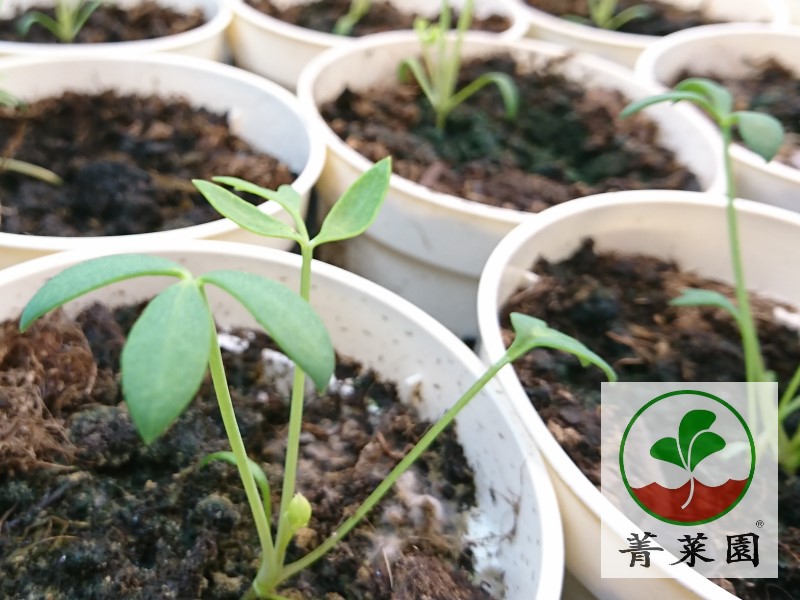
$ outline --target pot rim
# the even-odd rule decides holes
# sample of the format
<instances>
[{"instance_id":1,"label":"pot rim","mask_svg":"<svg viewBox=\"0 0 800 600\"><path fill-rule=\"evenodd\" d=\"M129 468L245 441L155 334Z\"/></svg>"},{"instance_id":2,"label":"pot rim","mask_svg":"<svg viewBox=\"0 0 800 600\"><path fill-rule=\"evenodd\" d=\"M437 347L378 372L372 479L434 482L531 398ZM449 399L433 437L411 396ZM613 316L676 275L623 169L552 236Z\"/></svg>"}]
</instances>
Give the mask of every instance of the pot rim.
<instances>
[{"instance_id":1,"label":"pot rim","mask_svg":"<svg viewBox=\"0 0 800 600\"><path fill-rule=\"evenodd\" d=\"M551 30L559 35L596 44L614 46L631 51L641 51L658 39L663 39L662 36L629 33L602 29L578 23L553 15L529 5L524 0L520 0L521 8L527 17L532 27L541 27ZM761 3L772 13L772 19L765 24L772 26L781 26L788 25L791 21L789 8L783 0L767 0Z\"/></svg>"},{"instance_id":2,"label":"pot rim","mask_svg":"<svg viewBox=\"0 0 800 600\"><path fill-rule=\"evenodd\" d=\"M671 205L678 211L683 207L699 206L725 209L727 201L724 196L699 192L654 190L603 193L578 199L546 210L536 219L529 219L510 232L494 250L484 268L479 285L478 300L479 346L490 362L503 352L505 348L500 334L498 292L504 272L511 258L524 248L532 236L545 229L556 226L579 213L602 213L605 209L641 205ZM578 499L596 518L601 520L622 537L629 534L633 525L588 479L571 459L549 431L539 414L531 405L513 369L510 365L499 373L498 377L510 401L532 434L544 458L560 475L563 482ZM786 221L800 230L800 214L750 200L736 199L737 212L757 217ZM731 599L735 598L690 568L675 571L675 578L688 588L710 598Z\"/></svg>"},{"instance_id":3,"label":"pot rim","mask_svg":"<svg viewBox=\"0 0 800 600\"><path fill-rule=\"evenodd\" d=\"M778 29L769 24L759 23L723 23L695 27L666 36L651 44L640 54L635 66L637 76L663 90L669 89L656 75L659 62L675 50L685 46L698 46L708 42L712 43L716 41L733 43L737 40L781 39L794 44L796 49L787 46L786 50L778 57L796 63L797 69L800 73L800 53L800 26L787 26ZM775 161L766 162L758 155L741 144L737 143L731 146L731 153L734 158L760 171L766 172L784 181L800 186L800 169ZM775 52L764 50L756 43L752 46L760 57L775 56Z\"/></svg>"},{"instance_id":4,"label":"pot rim","mask_svg":"<svg viewBox=\"0 0 800 600\"><path fill-rule=\"evenodd\" d=\"M300 75L297 87L297 96L319 133L325 140L326 145L351 167L363 172L372 164L368 159L350 147L336 135L321 116L315 97L315 87L318 79L325 71L345 57L354 53L370 54L384 47L398 46L418 43L414 31L401 31L375 34L326 51L312 60ZM514 226L533 213L486 205L449 194L439 192L395 174L391 174L390 188L407 195L415 196L423 201L450 210L470 215L477 219L489 219ZM633 79L631 70L607 60L584 53L574 53L567 48L556 44L532 39L505 40L480 32L470 32L465 37L465 44L471 43L491 48L510 48L550 57L568 56L588 68L607 73L620 79ZM725 188L721 160L715 162L717 172L708 186L708 192L718 192ZM682 111L680 118L689 119L702 132L712 136L712 129L708 123L687 111ZM648 84L640 84L643 88L652 87L651 94L659 93L659 89Z\"/></svg>"},{"instance_id":5,"label":"pot rim","mask_svg":"<svg viewBox=\"0 0 800 600\"><path fill-rule=\"evenodd\" d=\"M76 68L111 65L122 63L144 63L155 67L176 68L196 71L199 76L211 76L233 79L259 90L264 94L275 97L292 113L303 127L302 133L307 137L309 153L306 163L291 186L301 194L308 194L321 174L325 161L325 147L313 134L309 120L295 96L277 84L259 76L226 64L184 55L164 53L139 57L118 55L86 57L70 56L50 56L46 57L18 56L0 59L0 79L5 69L19 69L38 65L61 64L68 68ZM226 218L220 218L213 221L181 228L147 233L114 236L76 237L43 236L0 232L0 246L53 252L81 248L91 248L102 249L111 242L115 244L123 240L130 240L139 243L147 241L157 242L166 238L187 240L202 237L216 236L238 229L238 225ZM278 204L266 202L259 205L261 210L273 216L282 211Z\"/></svg>"},{"instance_id":6,"label":"pot rim","mask_svg":"<svg viewBox=\"0 0 800 600\"><path fill-rule=\"evenodd\" d=\"M299 255L275 249L234 242L208 240L170 241L136 243L128 241L100 250L96 248L85 248L43 256L0 270L0 287L16 285L20 281L44 272L59 270L90 258L125 253L168 254L175 255L226 256L232 264L238 257L300 270L301 260ZM523 465L528 472L534 494L542 543L538 548L541 556L541 585L536 595L537 600L550 600L554 589L561 590L564 566L563 535L559 509L554 490L541 455L504 400L504 395L495 379L484 390L494 396L512 435L515 447L532 451L526 455ZM465 366L476 380L487 367L464 343L443 325L415 305L388 290L354 274L329 264L314 260L313 269L316 278L341 283L380 305L386 305L403 314L417 327L441 340L455 359Z\"/></svg>"},{"instance_id":7,"label":"pot rim","mask_svg":"<svg viewBox=\"0 0 800 600\"><path fill-rule=\"evenodd\" d=\"M216 10L201 26L184 32L158 38L131 41L84 44L40 43L0 41L0 55L41 57L48 56L55 58L85 56L100 53L104 56L112 54L181 51L181 49L224 34L233 19L233 12L227 0L212 0Z\"/></svg>"},{"instance_id":8,"label":"pot rim","mask_svg":"<svg viewBox=\"0 0 800 600\"><path fill-rule=\"evenodd\" d=\"M268 33L295 40L316 47L321 51L330 48L348 44L361 38L351 38L326 32L322 32L299 26L268 15L249 5L243 0L230 0L234 16L244 19ZM508 17L511 21L511 26L507 29L494 35L511 38L520 38L527 32L528 24L517 2L510 0L493 0L495 5L493 9L499 11L497 14Z\"/></svg>"}]
</instances>

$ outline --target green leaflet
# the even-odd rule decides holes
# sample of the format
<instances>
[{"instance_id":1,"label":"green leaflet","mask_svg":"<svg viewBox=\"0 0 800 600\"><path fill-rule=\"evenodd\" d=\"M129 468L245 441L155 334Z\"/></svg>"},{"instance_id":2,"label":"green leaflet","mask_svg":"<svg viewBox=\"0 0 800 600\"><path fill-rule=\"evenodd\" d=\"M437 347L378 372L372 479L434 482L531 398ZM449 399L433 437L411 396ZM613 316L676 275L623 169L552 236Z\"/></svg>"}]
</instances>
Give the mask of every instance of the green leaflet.
<instances>
[{"instance_id":1,"label":"green leaflet","mask_svg":"<svg viewBox=\"0 0 800 600\"><path fill-rule=\"evenodd\" d=\"M226 291L237 299L269 334L285 354L312 378L319 390L326 389L335 366L334 350L326 329L320 318L307 302L286 286L254 274L235 271L219 270L204 274L198 279L204 283L211 283Z\"/></svg>"},{"instance_id":2,"label":"green leaflet","mask_svg":"<svg viewBox=\"0 0 800 600\"><path fill-rule=\"evenodd\" d=\"M661 438L651 446L650 453L653 458L671 463L692 473L697 465L709 456L723 449L726 443L719 435L709 430L716 419L716 415L710 411L697 409L687 412L681 420L679 427L678 438Z\"/></svg>"},{"instance_id":3,"label":"green leaflet","mask_svg":"<svg viewBox=\"0 0 800 600\"><path fill-rule=\"evenodd\" d=\"M155 256L126 254L107 256L91 260L69 267L46 282L36 293L24 308L20 321L20 329L24 332L32 322L51 310L87 293L113 283L132 278L146 275L169 276L181 278L191 278L191 274L182 266L172 261Z\"/></svg>"},{"instance_id":4,"label":"green leaflet","mask_svg":"<svg viewBox=\"0 0 800 600\"><path fill-rule=\"evenodd\" d=\"M766 161L770 161L777 153L783 143L784 137L783 127L779 121L770 115L749 111L738 111L733 114L741 137L745 145L760 156Z\"/></svg>"},{"instance_id":5,"label":"green leaflet","mask_svg":"<svg viewBox=\"0 0 800 600\"><path fill-rule=\"evenodd\" d=\"M193 180L193 183L210 204L222 215L235 223L244 229L266 237L285 238L297 241L299 237L296 231L277 219L268 215L228 190L214 183L201 180Z\"/></svg>"},{"instance_id":6,"label":"green leaflet","mask_svg":"<svg viewBox=\"0 0 800 600\"><path fill-rule=\"evenodd\" d=\"M123 393L133 421L143 440L148 444L160 437L185 409L198 391L206 371L210 348L213 321L201 292L195 282L186 280L168 288L149 303L131 330L121 356L122 384Z\"/></svg>"},{"instance_id":7,"label":"green leaflet","mask_svg":"<svg viewBox=\"0 0 800 600\"><path fill-rule=\"evenodd\" d=\"M549 327L543 320L520 313L511 313L510 318L515 334L514 340L507 352L512 362L536 347L545 347L555 349L575 355L580 361L583 366L592 364L600 368L605 374L609 381L616 381L617 377L612 367L599 356L587 348L584 344L569 336Z\"/></svg>"},{"instance_id":8,"label":"green leaflet","mask_svg":"<svg viewBox=\"0 0 800 600\"><path fill-rule=\"evenodd\" d=\"M315 247L325 243L343 240L355 237L363 233L372 224L378 213L387 194L391 172L391 158L387 157L376 163L356 180L333 206L324 221L318 234L312 242Z\"/></svg>"}]
</instances>

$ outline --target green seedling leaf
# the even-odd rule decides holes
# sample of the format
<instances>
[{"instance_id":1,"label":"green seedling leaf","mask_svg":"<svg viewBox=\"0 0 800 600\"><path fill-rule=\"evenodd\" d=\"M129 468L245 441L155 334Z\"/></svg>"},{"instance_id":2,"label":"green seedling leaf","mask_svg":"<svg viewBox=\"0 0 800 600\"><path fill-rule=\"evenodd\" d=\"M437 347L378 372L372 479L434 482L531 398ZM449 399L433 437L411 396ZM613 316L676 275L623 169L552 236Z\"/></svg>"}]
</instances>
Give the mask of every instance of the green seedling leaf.
<instances>
[{"instance_id":1,"label":"green seedling leaf","mask_svg":"<svg viewBox=\"0 0 800 600\"><path fill-rule=\"evenodd\" d=\"M783 127L779 121L770 115L749 111L736 111L734 117L742 140L746 146L768 162L774 158L784 141L784 132Z\"/></svg>"},{"instance_id":2,"label":"green seedling leaf","mask_svg":"<svg viewBox=\"0 0 800 600\"><path fill-rule=\"evenodd\" d=\"M437 99L433 89L433 85L421 61L417 57L404 59L398 66L398 77L399 81L404 82L408 81L409 72L417 82L430 104L435 107L437 104Z\"/></svg>"},{"instance_id":3,"label":"green seedling leaf","mask_svg":"<svg viewBox=\"0 0 800 600\"><path fill-rule=\"evenodd\" d=\"M711 454L725 447L725 442L715 433L708 431L716 419L716 415L710 411L698 409L690 411L682 418L679 427L679 447L682 455L691 472L699 462Z\"/></svg>"},{"instance_id":4,"label":"green seedling leaf","mask_svg":"<svg viewBox=\"0 0 800 600\"><path fill-rule=\"evenodd\" d=\"M192 278L191 273L178 263L158 257L143 255L114 255L90 260L66 269L46 282L36 293L24 308L20 321L20 329L24 332L32 322L51 310L87 293L115 282L146 275L167 276L182 278Z\"/></svg>"},{"instance_id":5,"label":"green seedling leaf","mask_svg":"<svg viewBox=\"0 0 800 600\"><path fill-rule=\"evenodd\" d=\"M507 352L512 361L515 360L536 347L546 347L572 354L577 357L583 366L594 365L600 368L604 373L609 381L617 381L617 375L609 364L579 341L550 327L542 320L520 313L511 313L510 318L516 337Z\"/></svg>"},{"instance_id":6,"label":"green seedling leaf","mask_svg":"<svg viewBox=\"0 0 800 600\"><path fill-rule=\"evenodd\" d=\"M59 25L53 18L46 14L39 11L31 11L20 17L17 21L16 25L18 33L22 36L26 36L31 28L34 24L39 24L47 29L53 34L58 36L59 29Z\"/></svg>"},{"instance_id":7,"label":"green seedling leaf","mask_svg":"<svg viewBox=\"0 0 800 600\"><path fill-rule=\"evenodd\" d=\"M102 4L102 0L94 0L85 4L79 3L80 7L74 20L73 26L70 32L70 40L74 39L86 23L91 16Z\"/></svg>"},{"instance_id":8,"label":"green seedling leaf","mask_svg":"<svg viewBox=\"0 0 800 600\"><path fill-rule=\"evenodd\" d=\"M666 102L675 103L681 101L690 101L710 111L712 107L707 101L705 97L695 92L669 92L667 93L652 96L633 101L626 106L619 114L623 118L628 117L650 106Z\"/></svg>"},{"instance_id":9,"label":"green seedling leaf","mask_svg":"<svg viewBox=\"0 0 800 600\"><path fill-rule=\"evenodd\" d=\"M518 112L519 104L519 95L518 90L512 78L505 73L491 72L484 74L477 78L453 95L448 104L447 111L457 106L484 87L491 84L495 84L500 92L503 99L506 110L506 116L509 120L515 118Z\"/></svg>"},{"instance_id":10,"label":"green seedling leaf","mask_svg":"<svg viewBox=\"0 0 800 600\"><path fill-rule=\"evenodd\" d=\"M337 20L333 28L333 33L337 35L349 36L355 26L366 14L369 10L371 4L371 0L351 0L350 6L348 12Z\"/></svg>"},{"instance_id":11,"label":"green seedling leaf","mask_svg":"<svg viewBox=\"0 0 800 600\"><path fill-rule=\"evenodd\" d=\"M152 443L177 419L198 391L206 370L212 341L213 321L196 281L184 280L166 289L149 303L131 330L121 356L122 387L125 400L136 428L146 444Z\"/></svg>"},{"instance_id":12,"label":"green seedling leaf","mask_svg":"<svg viewBox=\"0 0 800 600\"><path fill-rule=\"evenodd\" d=\"M671 463L688 471L692 472L700 462L712 454L725 448L726 443L719 435L709 430L716 419L716 415L710 411L698 409L687 412L680 422L678 440L670 437L661 438L651 446L650 453L656 459Z\"/></svg>"},{"instance_id":13,"label":"green seedling leaf","mask_svg":"<svg viewBox=\"0 0 800 600\"><path fill-rule=\"evenodd\" d=\"M730 92L722 86L710 80L703 78L689 78L682 81L675 86L674 90L696 93L707 98L709 102L720 115L729 115L733 109L733 98Z\"/></svg>"},{"instance_id":14,"label":"green seedling leaf","mask_svg":"<svg viewBox=\"0 0 800 600\"><path fill-rule=\"evenodd\" d=\"M266 214L253 205L247 202L223 187L211 182L200 180L193 180L193 184L213 207L222 215L228 218L244 229L253 233L267 237L283 238L298 241L299 237L296 231L284 223Z\"/></svg>"},{"instance_id":15,"label":"green seedling leaf","mask_svg":"<svg viewBox=\"0 0 800 600\"><path fill-rule=\"evenodd\" d=\"M247 309L278 345L284 353L312 378L318 390L323 391L327 386L334 371L335 361L331 340L323 323L311 306L297 294L284 285L254 274L235 271L220 270L207 273L198 278L201 282L216 285L233 296Z\"/></svg>"},{"instance_id":16,"label":"green seedling leaf","mask_svg":"<svg viewBox=\"0 0 800 600\"><path fill-rule=\"evenodd\" d=\"M300 228L304 221L301 209L303 202L302 196L290 185L282 185L276 190L272 190L235 177L220 176L212 178L215 182L230 186L237 191L249 193L277 203L293 218L297 227Z\"/></svg>"},{"instance_id":17,"label":"green seedling leaf","mask_svg":"<svg viewBox=\"0 0 800 600\"><path fill-rule=\"evenodd\" d=\"M325 219L318 234L311 243L315 247L325 243L343 240L355 237L366 231L375 219L386 196L391 175L391 158L387 157L376 163L353 183L334 205Z\"/></svg>"},{"instance_id":18,"label":"green seedling leaf","mask_svg":"<svg viewBox=\"0 0 800 600\"><path fill-rule=\"evenodd\" d=\"M667 437L660 439L651 446L650 455L655 458L675 465L683 469L687 468L683 461L675 438Z\"/></svg>"},{"instance_id":19,"label":"green seedling leaf","mask_svg":"<svg viewBox=\"0 0 800 600\"><path fill-rule=\"evenodd\" d=\"M692 472L700 462L709 456L725 448L726 442L716 433L710 431L706 431L699 434L694 440L691 451L689 469Z\"/></svg>"},{"instance_id":20,"label":"green seedling leaf","mask_svg":"<svg viewBox=\"0 0 800 600\"><path fill-rule=\"evenodd\" d=\"M15 107L20 107L25 106L25 102L21 100L12 94L4 90L0 89L0 106Z\"/></svg>"},{"instance_id":21,"label":"green seedling leaf","mask_svg":"<svg viewBox=\"0 0 800 600\"><path fill-rule=\"evenodd\" d=\"M606 22L603 27L610 30L617 30L632 20L649 17L652 13L650 6L636 5L627 8L621 11Z\"/></svg>"},{"instance_id":22,"label":"green seedling leaf","mask_svg":"<svg viewBox=\"0 0 800 600\"><path fill-rule=\"evenodd\" d=\"M733 316L738 323L740 317L740 312L729 299L720 293L715 291L700 289L690 288L683 291L682 295L669 302L673 306L711 306L723 309Z\"/></svg>"}]
</instances>

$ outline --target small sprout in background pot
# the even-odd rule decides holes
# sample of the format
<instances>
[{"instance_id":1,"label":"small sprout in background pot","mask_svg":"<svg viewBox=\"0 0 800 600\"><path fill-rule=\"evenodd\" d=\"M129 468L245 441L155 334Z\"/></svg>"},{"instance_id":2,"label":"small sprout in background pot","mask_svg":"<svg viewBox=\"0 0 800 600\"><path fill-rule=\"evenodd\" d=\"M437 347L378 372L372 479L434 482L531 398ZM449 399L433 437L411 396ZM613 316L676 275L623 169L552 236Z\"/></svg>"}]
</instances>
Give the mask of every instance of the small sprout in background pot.
<instances>
[{"instance_id":1,"label":"small sprout in background pot","mask_svg":"<svg viewBox=\"0 0 800 600\"><path fill-rule=\"evenodd\" d=\"M54 185L62 185L63 181L57 174L52 171L29 162L6 157L0 157L0 174L4 171L14 172L31 177L39 179L44 182ZM20 109L25 107L26 103L12 94L0 88L0 107L7 107L15 109Z\"/></svg>"},{"instance_id":2,"label":"small sprout in background pot","mask_svg":"<svg viewBox=\"0 0 800 600\"><path fill-rule=\"evenodd\" d=\"M506 110L506 114L509 119L515 118L519 108L519 94L512 78L505 73L491 72L482 75L456 92L456 87L462 62L461 51L464 36L471 23L474 0L467 0L459 17L453 41L448 40L452 17L451 9L447 0L443 0L438 23L430 23L423 19L417 19L414 28L419 38L422 49L422 60L416 57L404 59L400 65L400 76L403 80L410 72L435 111L437 128L443 131L448 116L452 110L481 89L491 84L496 85L501 93Z\"/></svg>"},{"instance_id":3,"label":"small sprout in background pot","mask_svg":"<svg viewBox=\"0 0 800 600\"><path fill-rule=\"evenodd\" d=\"M713 81L703 78L689 78L679 83L669 92L635 101L623 109L622 116L628 116L649 106L661 103L690 102L704 111L716 125L722 136L726 183L727 208L726 213L731 264L734 277L735 303L717 292L703 289L688 289L671 303L677 306L714 306L725 310L731 315L740 332L745 363L746 378L748 382L775 382L775 373L768 370L763 357L749 298L743 264L737 213L735 205L736 190L733 166L730 150L736 132L744 145L769 162L776 155L784 140L784 131L779 121L770 115L752 111L733 111L733 98L728 90ZM800 466L800 429L790 438L786 429L787 419L800 409L800 364L793 377L781 394L776 415L772 414L772 408L761 402L757 409L762 417L779 419L778 436L778 460L786 473L795 474Z\"/></svg>"},{"instance_id":4,"label":"small sprout in background pot","mask_svg":"<svg viewBox=\"0 0 800 600\"><path fill-rule=\"evenodd\" d=\"M299 244L302 258L299 295L280 284L256 275L230 270L212 271L196 277L178 263L150 255L111 255L70 267L45 283L25 307L19 323L22 331L48 312L84 294L119 281L144 276L163 276L178 280L150 301L130 332L121 356L122 390L134 424L145 443L152 443L170 427L195 396L208 368L231 449L206 456L199 467L217 459L237 466L259 539L261 554L257 575L242 600L279 599L278 586L324 556L368 514L459 413L500 370L534 348L545 347L575 354L583 365L598 365L611 381L617 378L609 365L576 340L549 328L542 320L516 313L510 316L516 337L504 356L490 367L425 433L358 508L321 544L295 562L286 563L286 550L296 533L310 523L313 507L295 487L298 464L306 372L320 392L326 388L334 371L335 355L326 329L307 301L310 294L313 250L321 244L348 239L363 233L374 220L387 193L391 171L390 158L378 162L350 186L328 213L317 236L311 239L303 221L300 195L288 185L272 191L237 178L219 177L215 181L278 203L294 219L294 228L270 216L218 184L199 180L193 183L221 214L246 229L265 236L292 239ZM237 425L214 320L206 294L208 284L224 290L240 302L296 365L292 390L284 472L279 510L273 514L270 484L262 468L248 456Z\"/></svg>"},{"instance_id":5,"label":"small sprout in background pot","mask_svg":"<svg viewBox=\"0 0 800 600\"><path fill-rule=\"evenodd\" d=\"M627 23L633 20L648 17L652 13L652 9L648 6L644 5L633 5L618 12L618 0L587 0L589 15L589 19L576 15L565 15L565 18L570 20L593 25L599 28L614 31L619 29Z\"/></svg>"},{"instance_id":6,"label":"small sprout in background pot","mask_svg":"<svg viewBox=\"0 0 800 600\"><path fill-rule=\"evenodd\" d=\"M349 36L355 26L368 12L373 0L352 0L348 12L337 20L333 29L333 33L342 36Z\"/></svg>"},{"instance_id":7,"label":"small sprout in background pot","mask_svg":"<svg viewBox=\"0 0 800 600\"><path fill-rule=\"evenodd\" d=\"M48 30L62 43L72 43L93 13L102 5L102 0L56 0L55 9L55 19L46 14L39 11L32 11L20 17L17 23L17 27L20 34L25 36L34 24L40 25Z\"/></svg>"}]
</instances>

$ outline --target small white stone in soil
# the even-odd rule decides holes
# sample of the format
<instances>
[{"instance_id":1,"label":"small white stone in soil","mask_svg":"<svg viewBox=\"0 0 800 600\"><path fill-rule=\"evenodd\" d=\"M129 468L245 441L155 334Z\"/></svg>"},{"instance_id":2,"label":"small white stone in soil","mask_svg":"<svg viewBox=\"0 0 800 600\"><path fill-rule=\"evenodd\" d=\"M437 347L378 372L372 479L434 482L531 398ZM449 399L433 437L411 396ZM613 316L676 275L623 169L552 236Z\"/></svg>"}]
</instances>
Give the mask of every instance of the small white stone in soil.
<instances>
[{"instance_id":1,"label":"small white stone in soil","mask_svg":"<svg viewBox=\"0 0 800 600\"><path fill-rule=\"evenodd\" d=\"M398 396L402 403L408 405L415 406L419 404L421 395L423 379L421 374L415 373L397 382L397 389Z\"/></svg>"},{"instance_id":2,"label":"small white stone in soil","mask_svg":"<svg viewBox=\"0 0 800 600\"><path fill-rule=\"evenodd\" d=\"M787 310L782 307L778 306L773 311L774 318L780 323L796 331L800 332L800 313Z\"/></svg>"},{"instance_id":3,"label":"small white stone in soil","mask_svg":"<svg viewBox=\"0 0 800 600\"><path fill-rule=\"evenodd\" d=\"M338 379L332 376L327 390L332 394L337 395L343 399L347 399L353 396L355 392L355 387L352 378Z\"/></svg>"},{"instance_id":4,"label":"small white stone in soil","mask_svg":"<svg viewBox=\"0 0 800 600\"><path fill-rule=\"evenodd\" d=\"M294 370L295 366L291 359L282 353L271 349L263 349L261 354L263 374L266 379L272 382L275 389L279 396L285 399L286 404L290 403L293 383ZM307 376L306 381L304 397L305 401L312 401L315 397L315 388L312 380Z\"/></svg>"},{"instance_id":5,"label":"small white stone in soil","mask_svg":"<svg viewBox=\"0 0 800 600\"><path fill-rule=\"evenodd\" d=\"M238 354L240 354L249 348L249 341L228 332L218 332L218 341L219 347L226 351Z\"/></svg>"}]
</instances>

